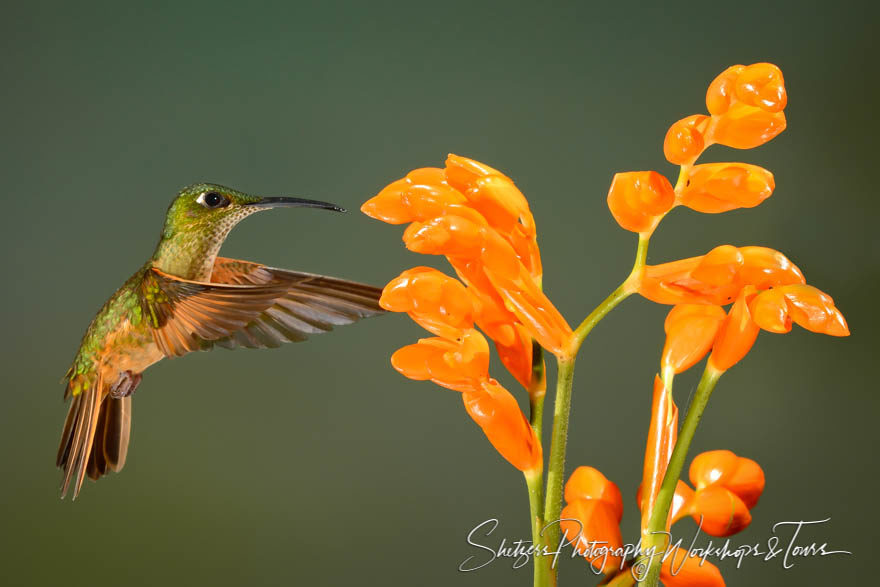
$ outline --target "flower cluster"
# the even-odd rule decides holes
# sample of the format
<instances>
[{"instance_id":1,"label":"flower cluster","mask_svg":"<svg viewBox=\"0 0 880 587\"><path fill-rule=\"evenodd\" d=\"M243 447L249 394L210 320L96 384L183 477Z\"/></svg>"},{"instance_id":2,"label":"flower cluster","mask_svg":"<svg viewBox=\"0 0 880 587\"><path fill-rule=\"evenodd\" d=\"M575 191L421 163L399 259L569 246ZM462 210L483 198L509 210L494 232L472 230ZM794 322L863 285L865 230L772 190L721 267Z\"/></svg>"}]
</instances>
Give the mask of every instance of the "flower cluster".
<instances>
[{"instance_id":1,"label":"flower cluster","mask_svg":"<svg viewBox=\"0 0 880 587\"><path fill-rule=\"evenodd\" d=\"M541 468L541 444L509 392L488 375L489 350L487 341L475 325L493 340L503 364L524 387L533 391L533 340L555 354L565 355L572 330L541 289L542 273L535 223L525 198L508 177L484 164L451 154L444 169L430 168L417 169L389 185L362 206L362 211L371 217L393 224L409 223L402 240L412 252L446 256L461 281L430 268L418 267L404 272L385 287L380 303L388 311L407 312L414 321L437 336L397 350L391 364L406 377L429 380L462 393L467 412L482 428L496 449L519 470Z\"/></svg>"},{"instance_id":2,"label":"flower cluster","mask_svg":"<svg viewBox=\"0 0 880 587\"><path fill-rule=\"evenodd\" d=\"M612 214L623 229L641 233L651 233L665 214L675 206L682 205L703 213L716 213L757 206L772 194L775 185L772 173L760 167L743 163L724 163L694 164L703 151L714 143L742 149L756 147L772 139L785 129L786 121L783 111L788 100L781 71L774 64L758 63L748 66L736 65L727 69L712 82L705 97L709 115L691 115L673 124L666 134L663 149L667 161L682 166L678 185L674 188L666 178L654 171L626 172L615 174L607 199Z\"/></svg>"}]
</instances>

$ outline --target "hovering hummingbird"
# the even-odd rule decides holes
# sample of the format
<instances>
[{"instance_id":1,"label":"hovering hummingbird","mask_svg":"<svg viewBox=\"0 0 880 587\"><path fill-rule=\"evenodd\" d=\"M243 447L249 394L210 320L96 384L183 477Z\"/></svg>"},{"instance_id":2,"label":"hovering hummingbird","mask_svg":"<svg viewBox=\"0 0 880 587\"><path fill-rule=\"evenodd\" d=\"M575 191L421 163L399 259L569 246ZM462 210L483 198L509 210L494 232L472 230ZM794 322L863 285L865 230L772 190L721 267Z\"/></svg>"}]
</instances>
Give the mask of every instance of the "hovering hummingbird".
<instances>
[{"instance_id":1,"label":"hovering hummingbird","mask_svg":"<svg viewBox=\"0 0 880 587\"><path fill-rule=\"evenodd\" d=\"M231 229L242 219L258 211L279 207L310 207L345 212L334 204L298 198L252 196L220 185L198 184L183 189L169 206L161 238L151 259L112 295L89 325L66 377L65 399L72 397L57 456L57 465L63 469L62 498L72 483L75 500L86 474L94 480L109 472L123 469L129 443L132 394L141 382L143 371L160 360L219 347L267 348L305 339L308 334L320 333L383 312L378 304L380 288L320 275L278 269L251 262L217 257L221 246Z\"/></svg>"}]
</instances>

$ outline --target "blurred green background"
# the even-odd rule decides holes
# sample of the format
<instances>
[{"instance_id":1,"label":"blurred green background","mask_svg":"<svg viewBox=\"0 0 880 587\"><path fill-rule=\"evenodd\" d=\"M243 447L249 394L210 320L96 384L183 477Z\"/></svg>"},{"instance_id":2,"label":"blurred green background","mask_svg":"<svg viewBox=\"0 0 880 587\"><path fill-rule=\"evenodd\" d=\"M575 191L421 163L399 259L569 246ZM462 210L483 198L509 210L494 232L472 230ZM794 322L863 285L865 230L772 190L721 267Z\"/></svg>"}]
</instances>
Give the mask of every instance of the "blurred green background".
<instances>
[{"instance_id":1,"label":"blurred green background","mask_svg":"<svg viewBox=\"0 0 880 587\"><path fill-rule=\"evenodd\" d=\"M265 195L298 195L334 201L354 210L343 216L311 210L279 211L249 219L231 234L224 255L381 284L411 265L444 263L407 252L400 231L357 213L359 203L415 166L441 165L448 151L485 161L511 175L531 201L544 257L546 291L574 325L626 276L635 239L614 224L604 200L613 172L654 168L675 179L660 146L669 123L703 109L706 84L729 64L771 60L783 68L789 92L789 129L767 146L744 153L713 147L704 160L741 160L762 165L776 173L777 193L759 208L712 216L677 209L660 227L649 254L654 263L705 252L720 243L769 245L788 253L816 286L831 292L854 332L842 341L797 330L786 336L762 334L752 354L721 381L690 453L726 447L763 464L768 483L751 525L733 544L765 543L775 521L832 519L797 540L852 551L854 555L801 559L787 571L778 560L719 563L729 585L836 585L875 573L877 396L869 369L876 358L878 260L876 171L877 9L861 3L568 3L280 4L172 3L140 4L6 3L1 24L3 243L7 274L2 290L4 403L0 413L0 576L6 585L313 584L528 585L531 570L513 571L507 559L466 575L456 569L474 550L464 538L477 523L497 517L501 525L487 544L529 536L523 477L493 451L452 392L402 378L388 366L390 352L424 334L403 316L386 316L278 350L203 353L152 367L136 395L131 451L124 473L87 485L77 502L59 501L53 458L64 415L59 382L94 311L153 250L168 202L181 186L206 179ZM626 500L624 535L632 542L638 526L634 495L640 475L653 375L657 369L665 308L632 298L597 328L582 350L576 374L568 468L590 463L620 485ZM562 585L593 584L584 562L566 560ZM679 378L675 393L683 410L698 373ZM496 364L492 372L516 389ZM689 521L676 530L690 538Z\"/></svg>"}]
</instances>

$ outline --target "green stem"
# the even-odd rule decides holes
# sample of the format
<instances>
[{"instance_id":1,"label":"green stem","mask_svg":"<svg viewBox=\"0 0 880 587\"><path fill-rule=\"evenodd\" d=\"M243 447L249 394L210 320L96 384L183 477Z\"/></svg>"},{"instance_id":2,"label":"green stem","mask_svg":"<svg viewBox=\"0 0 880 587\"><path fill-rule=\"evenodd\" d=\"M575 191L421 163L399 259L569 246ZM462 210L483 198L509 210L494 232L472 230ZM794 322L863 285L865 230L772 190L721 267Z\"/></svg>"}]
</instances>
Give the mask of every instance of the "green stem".
<instances>
[{"instance_id":1,"label":"green stem","mask_svg":"<svg viewBox=\"0 0 880 587\"><path fill-rule=\"evenodd\" d=\"M650 564L644 577L639 582L639 586L654 587L658 586L662 559L661 547L665 548L667 525L669 511L686 457L695 432L713 390L723 371L718 371L707 364L688 410L670 459L647 529L648 542L645 547L656 546L658 555L651 558Z\"/></svg>"},{"instance_id":2,"label":"green stem","mask_svg":"<svg viewBox=\"0 0 880 587\"><path fill-rule=\"evenodd\" d=\"M543 476L543 470L537 470L524 472L529 494L531 521L532 543L536 550L533 558L534 570L534 587L553 587L556 583L555 574L551 568L553 556L544 556L545 536L541 536L544 525L542 492Z\"/></svg>"},{"instance_id":3,"label":"green stem","mask_svg":"<svg viewBox=\"0 0 880 587\"><path fill-rule=\"evenodd\" d=\"M546 375L544 361L543 349L537 341L533 341L532 346L532 372L530 384L528 389L530 404L530 423L535 432L537 438L542 441L542 430L544 399L546 394Z\"/></svg>"},{"instance_id":4,"label":"green stem","mask_svg":"<svg viewBox=\"0 0 880 587\"><path fill-rule=\"evenodd\" d=\"M571 394L574 371L575 357L566 359L558 358L557 388L554 403L554 414L551 441L551 451L548 465L547 490L544 508L545 515L544 519L549 525L546 530L546 543L555 549L560 541L560 530L558 522L562 507L562 495L564 472L564 467L571 400Z\"/></svg>"}]
</instances>

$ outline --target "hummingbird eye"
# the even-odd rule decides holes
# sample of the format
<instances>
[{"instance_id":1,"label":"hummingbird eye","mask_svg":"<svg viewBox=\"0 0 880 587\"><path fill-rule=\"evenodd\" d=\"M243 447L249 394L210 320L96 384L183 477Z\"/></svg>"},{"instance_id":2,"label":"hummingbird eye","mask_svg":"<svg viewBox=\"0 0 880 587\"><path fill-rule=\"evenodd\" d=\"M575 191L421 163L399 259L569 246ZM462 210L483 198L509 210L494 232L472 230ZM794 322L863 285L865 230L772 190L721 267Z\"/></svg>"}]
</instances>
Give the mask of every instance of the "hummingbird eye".
<instances>
[{"instance_id":1,"label":"hummingbird eye","mask_svg":"<svg viewBox=\"0 0 880 587\"><path fill-rule=\"evenodd\" d=\"M205 192L200 194L196 201L207 208L212 208L212 209L225 207L229 204L229 200L224 196L216 192Z\"/></svg>"}]
</instances>

